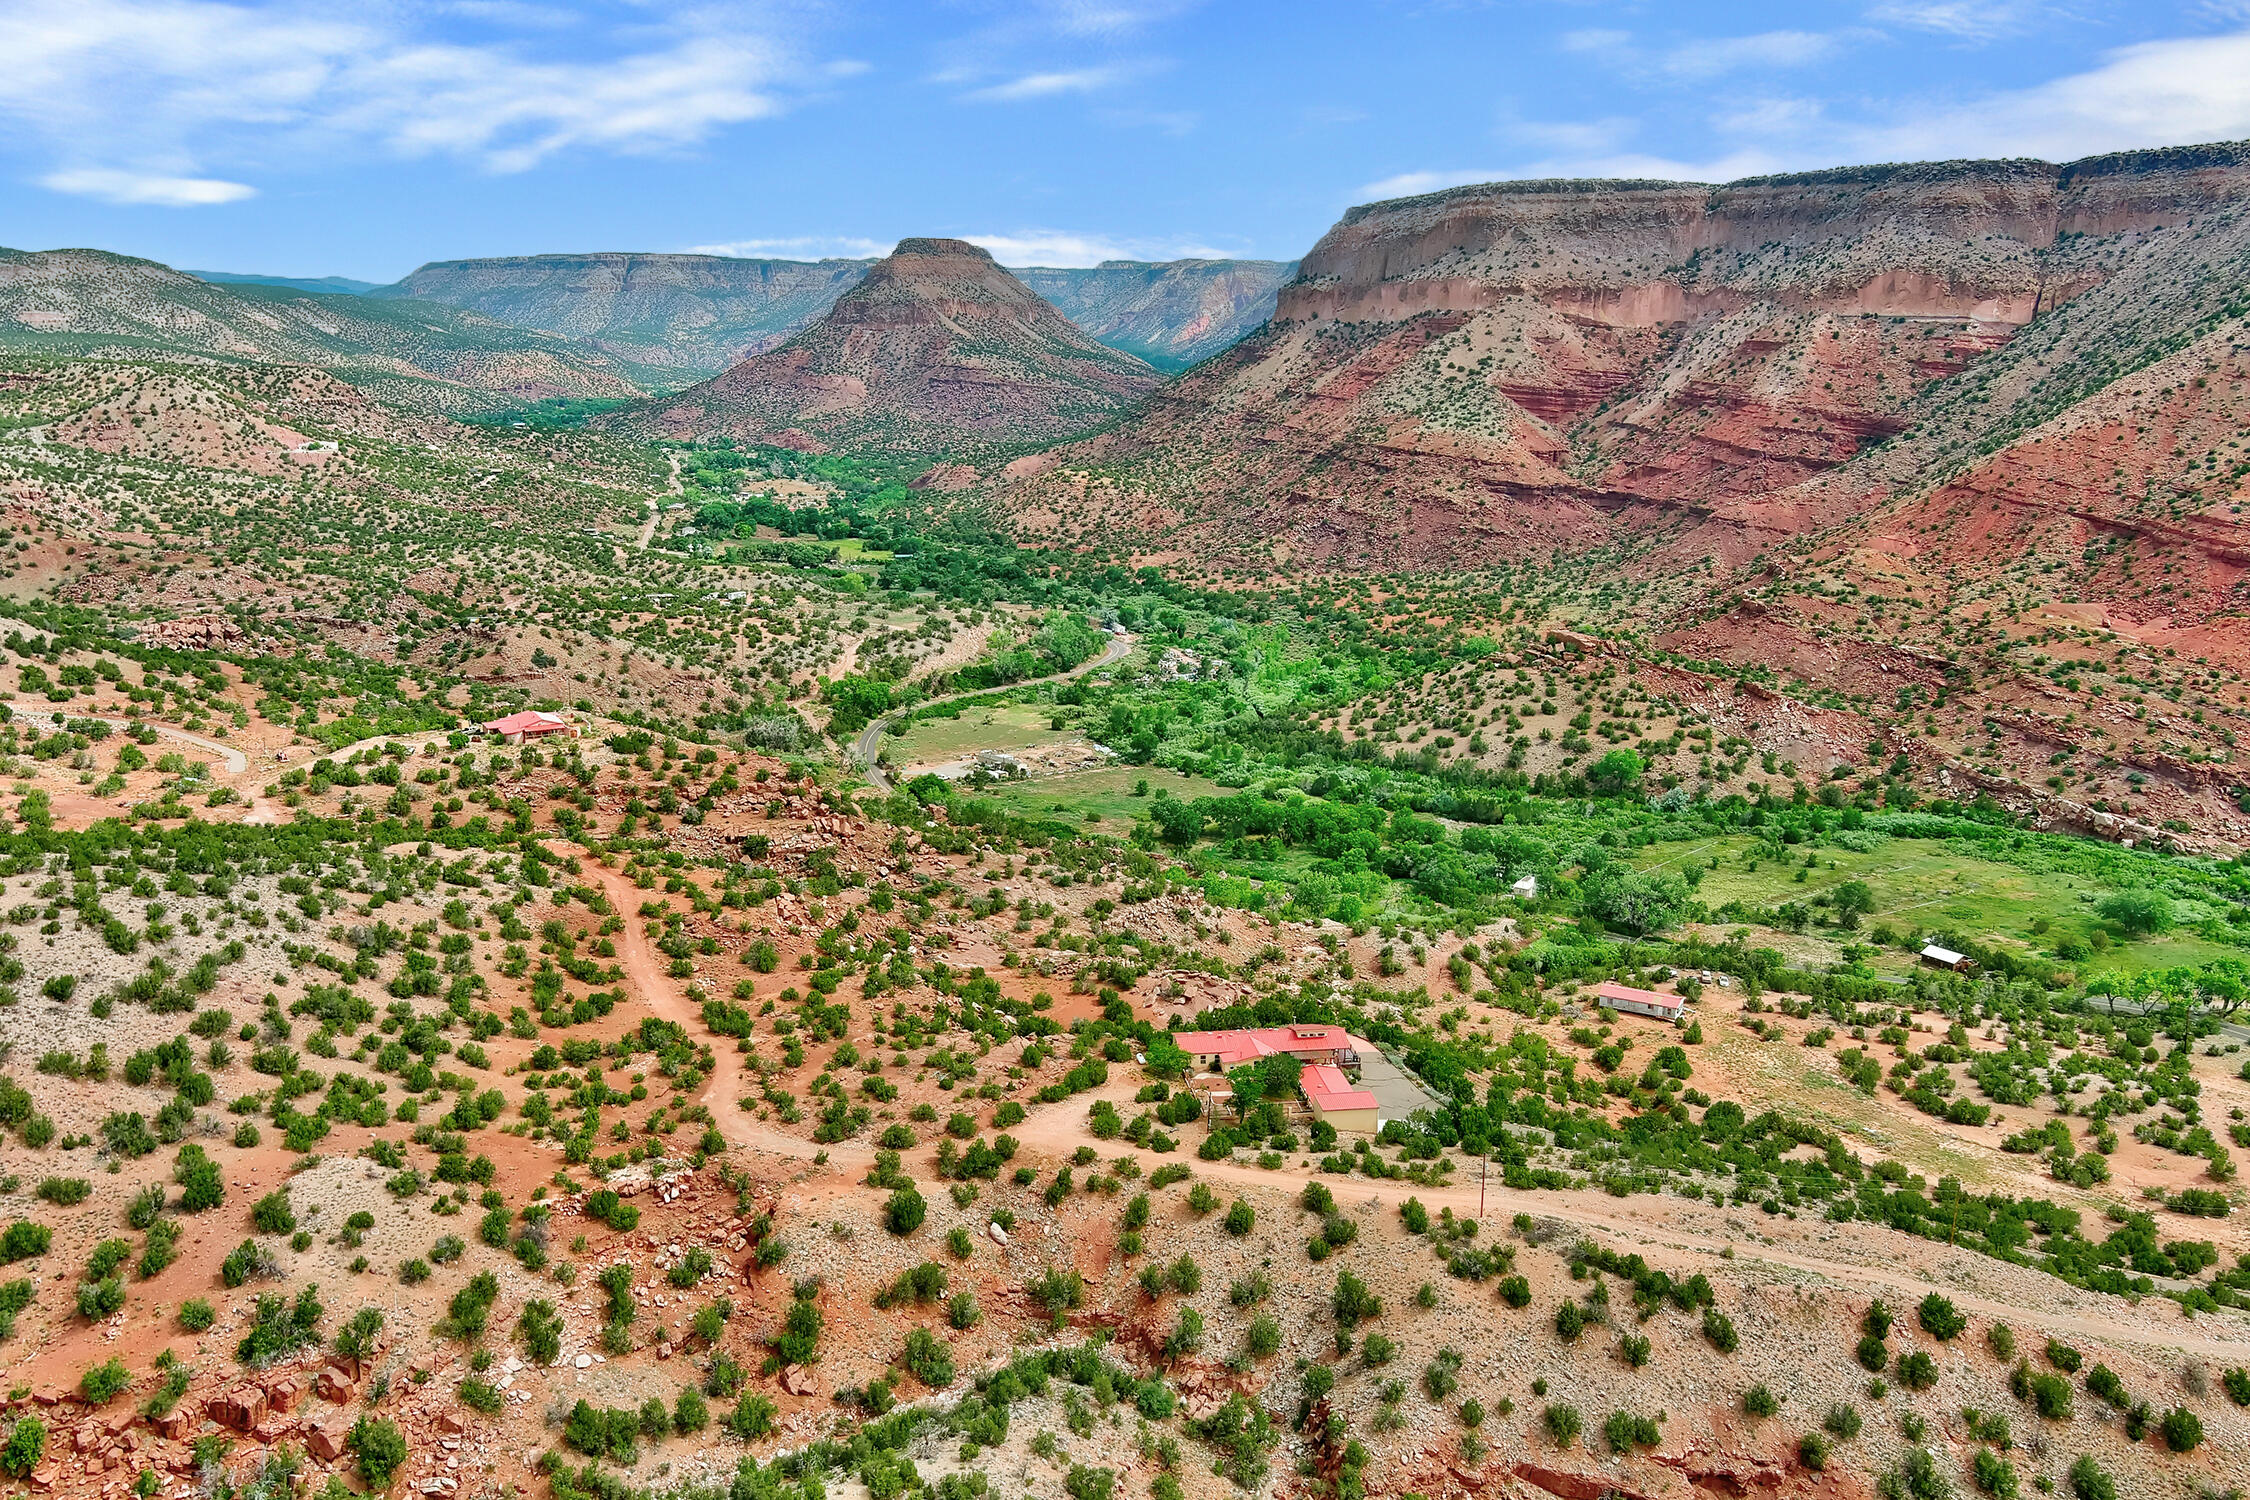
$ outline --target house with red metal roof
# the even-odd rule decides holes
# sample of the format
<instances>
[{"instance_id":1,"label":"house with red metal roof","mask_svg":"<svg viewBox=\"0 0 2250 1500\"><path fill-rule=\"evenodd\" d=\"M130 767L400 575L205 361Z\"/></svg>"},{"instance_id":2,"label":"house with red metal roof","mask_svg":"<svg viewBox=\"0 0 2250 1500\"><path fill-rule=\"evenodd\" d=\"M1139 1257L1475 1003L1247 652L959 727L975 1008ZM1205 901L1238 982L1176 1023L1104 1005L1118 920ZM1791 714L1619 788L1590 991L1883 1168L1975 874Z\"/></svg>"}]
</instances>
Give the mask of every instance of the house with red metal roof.
<instances>
[{"instance_id":1,"label":"house with red metal roof","mask_svg":"<svg viewBox=\"0 0 2250 1500\"><path fill-rule=\"evenodd\" d=\"M482 727L485 732L522 742L569 730L573 727L563 715L546 711L524 710L495 720L485 722Z\"/></svg>"},{"instance_id":2,"label":"house with red metal roof","mask_svg":"<svg viewBox=\"0 0 2250 1500\"><path fill-rule=\"evenodd\" d=\"M1222 1071L1268 1057L1287 1056L1309 1063L1355 1064L1358 1060L1349 1035L1341 1025L1300 1023L1277 1027L1177 1033L1172 1040L1193 1059L1196 1068Z\"/></svg>"},{"instance_id":3,"label":"house with red metal roof","mask_svg":"<svg viewBox=\"0 0 2250 1500\"><path fill-rule=\"evenodd\" d=\"M1612 981L1605 981L1595 987L1593 993L1602 1005L1614 1011L1644 1016L1668 1022L1677 1022L1684 1013L1686 1002L1682 997L1623 985Z\"/></svg>"},{"instance_id":4,"label":"house with red metal roof","mask_svg":"<svg viewBox=\"0 0 2250 1500\"><path fill-rule=\"evenodd\" d=\"M1378 1100L1372 1092L1359 1089L1340 1068L1329 1064L1306 1064L1302 1070L1299 1081L1302 1092L1316 1119L1326 1122L1340 1132L1374 1134L1378 1128Z\"/></svg>"}]
</instances>

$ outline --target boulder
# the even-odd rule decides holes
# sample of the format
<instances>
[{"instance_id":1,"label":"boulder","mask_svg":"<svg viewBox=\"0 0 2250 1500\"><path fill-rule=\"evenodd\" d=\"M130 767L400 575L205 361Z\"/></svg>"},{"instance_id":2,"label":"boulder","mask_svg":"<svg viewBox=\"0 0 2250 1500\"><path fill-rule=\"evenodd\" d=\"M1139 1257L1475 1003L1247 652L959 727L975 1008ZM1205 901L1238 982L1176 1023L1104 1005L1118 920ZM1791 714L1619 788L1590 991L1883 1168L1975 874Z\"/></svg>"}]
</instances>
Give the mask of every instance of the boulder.
<instances>
[{"instance_id":1,"label":"boulder","mask_svg":"<svg viewBox=\"0 0 2250 1500\"><path fill-rule=\"evenodd\" d=\"M205 1417L219 1425L240 1432L250 1432L266 1416L267 1404L264 1392L256 1387L241 1387L213 1395L205 1403Z\"/></svg>"},{"instance_id":2,"label":"boulder","mask_svg":"<svg viewBox=\"0 0 2250 1500\"><path fill-rule=\"evenodd\" d=\"M350 1421L341 1414L336 1414L309 1427L305 1435L307 1447L314 1457L324 1462L333 1462L342 1456L345 1451L351 1427Z\"/></svg>"}]
</instances>

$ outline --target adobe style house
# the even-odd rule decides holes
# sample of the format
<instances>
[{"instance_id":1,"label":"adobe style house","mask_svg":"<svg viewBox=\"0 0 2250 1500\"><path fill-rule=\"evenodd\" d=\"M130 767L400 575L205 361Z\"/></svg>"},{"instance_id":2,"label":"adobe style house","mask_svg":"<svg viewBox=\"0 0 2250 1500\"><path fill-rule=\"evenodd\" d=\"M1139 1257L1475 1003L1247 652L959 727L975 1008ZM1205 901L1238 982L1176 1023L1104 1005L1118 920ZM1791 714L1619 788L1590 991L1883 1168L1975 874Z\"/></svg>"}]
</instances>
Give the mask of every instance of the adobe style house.
<instances>
[{"instance_id":1,"label":"adobe style house","mask_svg":"<svg viewBox=\"0 0 2250 1500\"><path fill-rule=\"evenodd\" d=\"M568 720L559 714L543 711L526 710L484 723L481 727L487 733L498 735L503 739L513 738L519 743L563 732L575 732Z\"/></svg>"},{"instance_id":2,"label":"adobe style house","mask_svg":"<svg viewBox=\"0 0 2250 1500\"><path fill-rule=\"evenodd\" d=\"M1681 997L1627 986L1611 981L1605 981L1595 987L1593 994L1602 1005L1617 1012L1639 1015L1675 1024L1684 1012L1686 1002Z\"/></svg>"},{"instance_id":3,"label":"adobe style house","mask_svg":"<svg viewBox=\"0 0 2250 1500\"><path fill-rule=\"evenodd\" d=\"M1378 1129L1376 1095L1358 1088L1345 1069L1358 1067L1359 1055L1346 1029L1335 1025L1302 1023L1276 1027L1208 1032L1175 1033L1174 1042L1191 1057L1198 1071L1220 1072L1269 1057L1286 1056L1301 1063L1298 1084L1314 1116L1342 1132L1372 1134Z\"/></svg>"},{"instance_id":4,"label":"adobe style house","mask_svg":"<svg viewBox=\"0 0 2250 1500\"><path fill-rule=\"evenodd\" d=\"M1198 1070L1223 1071L1267 1057L1285 1055L1307 1063L1356 1065L1358 1058L1347 1032L1342 1026L1304 1023L1276 1027L1208 1032L1183 1032L1175 1034L1173 1041L1192 1058Z\"/></svg>"}]
</instances>

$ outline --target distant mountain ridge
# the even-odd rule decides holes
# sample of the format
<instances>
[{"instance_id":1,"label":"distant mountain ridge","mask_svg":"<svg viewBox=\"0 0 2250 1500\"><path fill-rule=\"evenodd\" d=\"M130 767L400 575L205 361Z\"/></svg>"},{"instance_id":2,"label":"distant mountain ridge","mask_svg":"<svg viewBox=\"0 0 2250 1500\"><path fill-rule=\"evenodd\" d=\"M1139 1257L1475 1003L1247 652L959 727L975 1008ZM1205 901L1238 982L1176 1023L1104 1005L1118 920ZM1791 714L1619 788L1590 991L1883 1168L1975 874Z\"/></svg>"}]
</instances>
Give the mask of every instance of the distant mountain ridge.
<instances>
[{"instance_id":1,"label":"distant mountain ridge","mask_svg":"<svg viewBox=\"0 0 2250 1500\"><path fill-rule=\"evenodd\" d=\"M183 273L214 284L225 285L249 284L274 286L318 294L347 295L364 295L385 285L341 276L297 277L252 273L236 273L185 269Z\"/></svg>"},{"instance_id":2,"label":"distant mountain ridge","mask_svg":"<svg viewBox=\"0 0 2250 1500\"><path fill-rule=\"evenodd\" d=\"M459 306L506 324L581 339L637 362L714 375L739 359L767 351L816 321L877 262L847 259L800 261L685 254L603 252L439 261L422 266L398 283L368 291L374 298L409 297ZM1170 370L1182 369L1230 345L1271 316L1276 292L1295 269L1294 262L1187 258L1169 262L1108 261L1091 268L1020 267L1014 274L1094 339Z\"/></svg>"},{"instance_id":3,"label":"distant mountain ridge","mask_svg":"<svg viewBox=\"0 0 2250 1500\"><path fill-rule=\"evenodd\" d=\"M1093 429L1124 413L1159 384L1159 374L1138 358L1095 342L979 247L960 240L909 238L838 299L822 318L775 349L742 361L706 384L600 420L600 427L667 437L725 436L811 448L857 446L938 454L1053 441Z\"/></svg>"},{"instance_id":4,"label":"distant mountain ridge","mask_svg":"<svg viewBox=\"0 0 2250 1500\"><path fill-rule=\"evenodd\" d=\"M1176 372L1231 346L1272 316L1278 290L1296 271L1296 262L1218 259L1184 259L1170 262L1106 261L1093 268L1013 267L1016 276L1099 342L1134 354L1160 369Z\"/></svg>"},{"instance_id":5,"label":"distant mountain ridge","mask_svg":"<svg viewBox=\"0 0 2250 1500\"><path fill-rule=\"evenodd\" d=\"M613 355L548 334L524 331L445 305L316 293L252 281L222 285L146 260L82 248L35 252L0 249L0 349L85 356L111 351L255 363L309 365L325 370L400 406L458 416L488 415L544 399L625 400L642 394L662 378Z\"/></svg>"},{"instance_id":6,"label":"distant mountain ridge","mask_svg":"<svg viewBox=\"0 0 2250 1500\"><path fill-rule=\"evenodd\" d=\"M770 349L817 319L866 272L873 260L794 261L685 254L601 252L444 261L425 264L394 285L371 291L376 299L404 297L456 306L511 326L580 339L637 363L676 368L684 377L714 373L744 357Z\"/></svg>"}]
</instances>

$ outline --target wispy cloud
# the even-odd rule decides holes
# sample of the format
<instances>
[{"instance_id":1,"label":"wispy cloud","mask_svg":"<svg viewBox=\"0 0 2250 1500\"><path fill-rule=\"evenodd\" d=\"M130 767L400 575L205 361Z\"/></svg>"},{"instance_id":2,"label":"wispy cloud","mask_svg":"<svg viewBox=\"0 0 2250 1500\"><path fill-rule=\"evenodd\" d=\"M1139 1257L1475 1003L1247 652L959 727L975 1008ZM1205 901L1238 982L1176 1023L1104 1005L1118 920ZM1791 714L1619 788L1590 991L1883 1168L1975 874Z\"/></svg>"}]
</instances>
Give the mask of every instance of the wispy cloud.
<instances>
[{"instance_id":1,"label":"wispy cloud","mask_svg":"<svg viewBox=\"0 0 2250 1500\"><path fill-rule=\"evenodd\" d=\"M1566 122L1512 121L1502 127L1502 135L1527 146L1549 152L1592 155L1612 151L1633 135L1640 126L1634 118L1622 116L1610 116L1594 120Z\"/></svg>"},{"instance_id":2,"label":"wispy cloud","mask_svg":"<svg viewBox=\"0 0 2250 1500\"><path fill-rule=\"evenodd\" d=\"M2027 88L1999 92L1942 107L1899 109L1891 120L1844 131L1841 143L1854 160L2027 155L2061 160L2113 150L2237 139L2250 136L2250 31L2231 35L2151 41L2111 51L2097 67Z\"/></svg>"},{"instance_id":3,"label":"wispy cloud","mask_svg":"<svg viewBox=\"0 0 2250 1500\"><path fill-rule=\"evenodd\" d=\"M1706 120L1723 148L1695 158L1622 149L1637 131L1630 117L1612 116L1577 122L1503 122L1498 136L1542 151L1504 166L1419 169L1382 178L1358 188L1359 201L1414 195L1477 182L1549 177L1628 178L1721 182L1774 172L1880 160L2033 157L2062 161L2107 151L2250 137L2250 29L2233 34L2146 42L2105 53L2095 66L2027 87L1932 102L1897 95L1871 104L1796 93L1723 99L1711 106ZM1582 41L1577 50L1595 52L1614 47L1610 33Z\"/></svg>"},{"instance_id":4,"label":"wispy cloud","mask_svg":"<svg viewBox=\"0 0 2250 1500\"><path fill-rule=\"evenodd\" d=\"M1672 48L1659 59L1663 70L1680 78L1701 79L1749 69L1786 69L1806 66L1833 57L1841 48L1840 39L1829 34L1783 30L1736 37L1692 40Z\"/></svg>"},{"instance_id":5,"label":"wispy cloud","mask_svg":"<svg viewBox=\"0 0 2250 1500\"><path fill-rule=\"evenodd\" d=\"M117 204L177 207L205 206L233 202L256 195L250 185L220 179L160 175L104 168L80 168L52 172L39 179L41 185L54 191L93 198Z\"/></svg>"},{"instance_id":6,"label":"wispy cloud","mask_svg":"<svg viewBox=\"0 0 2250 1500\"><path fill-rule=\"evenodd\" d=\"M1867 11L1869 21L1980 43L2020 33L2044 15L2052 14L2054 8L2035 0L1881 0Z\"/></svg>"},{"instance_id":7,"label":"wispy cloud","mask_svg":"<svg viewBox=\"0 0 2250 1500\"><path fill-rule=\"evenodd\" d=\"M124 202L182 204L225 202L228 184L199 170L233 161L298 165L355 151L452 156L498 172L522 171L565 151L649 152L693 146L723 126L770 116L821 76L784 33L747 26L729 12L649 7L632 32L577 41L571 55L544 55L531 37L465 41L427 29L445 11L375 6L348 13L315 0L276 0L258 5L216 0L17 0L0 11L0 114L46 145L57 165L40 179L51 188ZM523 26L532 7L479 5L476 21ZM550 34L559 29L541 18L529 29Z\"/></svg>"},{"instance_id":8,"label":"wispy cloud","mask_svg":"<svg viewBox=\"0 0 2250 1500\"><path fill-rule=\"evenodd\" d=\"M1168 260L1188 258L1228 258L1229 251L1190 241L1155 241L1058 230L1032 229L1006 234L966 234L959 237L985 248L1004 265L1067 268L1091 267L1107 260Z\"/></svg>"},{"instance_id":9,"label":"wispy cloud","mask_svg":"<svg viewBox=\"0 0 2250 1500\"><path fill-rule=\"evenodd\" d=\"M1026 19L1067 38L1113 40L1134 36L1154 26L1198 8L1199 0L1035 0Z\"/></svg>"},{"instance_id":10,"label":"wispy cloud","mask_svg":"<svg viewBox=\"0 0 2250 1500\"><path fill-rule=\"evenodd\" d=\"M1667 42L1644 42L1626 31L1608 28L1584 28L1563 32L1556 41L1563 51L1588 57L1642 84L1696 82L1741 72L1798 69L1826 61L1840 54L1849 42L1870 36L1870 32L1821 32L1778 30L1732 37L1689 38Z\"/></svg>"},{"instance_id":11,"label":"wispy cloud","mask_svg":"<svg viewBox=\"0 0 2250 1500\"><path fill-rule=\"evenodd\" d=\"M1005 82L971 90L963 96L966 100L985 103L1011 103L1047 99L1065 95L1083 95L1106 89L1125 80L1131 70L1113 65L1054 71L1028 73Z\"/></svg>"},{"instance_id":12,"label":"wispy cloud","mask_svg":"<svg viewBox=\"0 0 2250 1500\"><path fill-rule=\"evenodd\" d=\"M756 238L691 246L685 253L744 258L811 259L834 258L858 259L879 257L888 254L894 242L847 236L799 236L771 238Z\"/></svg>"}]
</instances>

